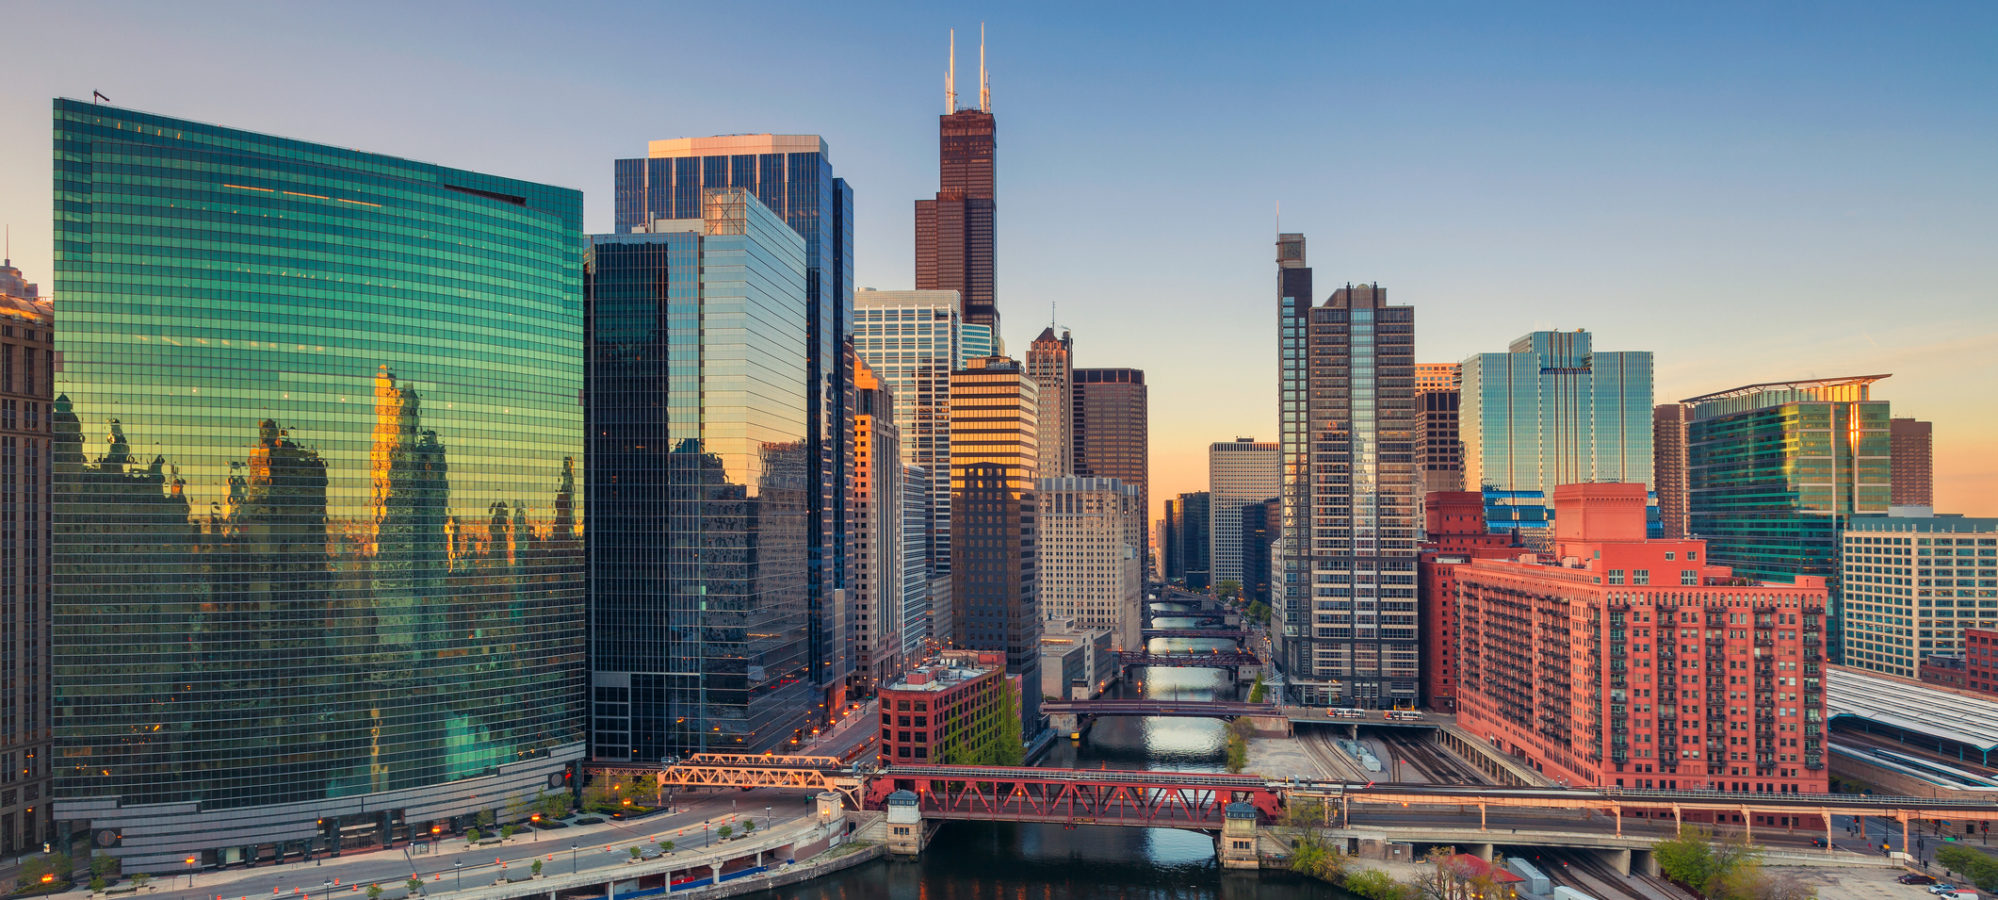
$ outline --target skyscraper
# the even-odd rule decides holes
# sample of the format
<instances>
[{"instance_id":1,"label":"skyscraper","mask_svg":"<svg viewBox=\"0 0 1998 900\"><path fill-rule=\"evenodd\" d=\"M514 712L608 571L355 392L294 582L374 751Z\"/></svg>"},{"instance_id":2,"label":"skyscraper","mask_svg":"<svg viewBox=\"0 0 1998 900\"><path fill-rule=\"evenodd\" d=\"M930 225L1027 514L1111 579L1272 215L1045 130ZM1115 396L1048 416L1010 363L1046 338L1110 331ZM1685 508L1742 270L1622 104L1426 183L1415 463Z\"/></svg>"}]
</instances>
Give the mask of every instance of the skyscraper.
<instances>
[{"instance_id":1,"label":"skyscraper","mask_svg":"<svg viewBox=\"0 0 1998 900\"><path fill-rule=\"evenodd\" d=\"M1313 272L1307 263L1305 235L1279 232L1276 244L1276 298L1278 302L1279 424L1281 531L1272 547L1272 618L1270 624L1273 640L1280 640L1287 622L1294 639L1307 628L1312 591L1309 585L1306 531L1312 523L1313 496L1310 485L1307 411L1310 371L1306 345L1309 315L1313 302ZM1288 664L1282 658L1271 661L1281 672Z\"/></svg>"},{"instance_id":2,"label":"skyscraper","mask_svg":"<svg viewBox=\"0 0 1998 900\"><path fill-rule=\"evenodd\" d=\"M1685 408L1682 404L1659 404L1653 409L1654 480L1653 484L1658 504L1662 533L1665 538L1681 538L1687 536L1686 426Z\"/></svg>"},{"instance_id":3,"label":"skyscraper","mask_svg":"<svg viewBox=\"0 0 1998 900\"><path fill-rule=\"evenodd\" d=\"M1143 518L1149 515L1148 391L1142 370L1123 368L1073 368L1069 429L1075 476L1114 479L1137 490L1141 515L1133 524L1132 542L1143 548Z\"/></svg>"},{"instance_id":4,"label":"skyscraper","mask_svg":"<svg viewBox=\"0 0 1998 900\"><path fill-rule=\"evenodd\" d=\"M903 461L933 478L932 487L921 493L930 500L932 512L922 532L926 541L927 599L930 618L929 636L937 645L951 641L954 624L951 577L951 414L950 389L952 372L964 364L963 330L958 297L955 291L861 291L856 295L854 341L857 353L886 385L894 398L896 420L902 439Z\"/></svg>"},{"instance_id":5,"label":"skyscraper","mask_svg":"<svg viewBox=\"0 0 1998 900\"><path fill-rule=\"evenodd\" d=\"M1652 453L1652 354L1647 351L1595 351L1588 331L1537 331L1514 340L1506 353L1480 353L1463 361L1459 429L1464 448L1465 487L1486 494L1488 525L1494 533L1518 531L1529 546L1546 547L1552 490L1558 484L1595 482L1650 483L1654 476Z\"/></svg>"},{"instance_id":6,"label":"skyscraper","mask_svg":"<svg viewBox=\"0 0 1998 900\"><path fill-rule=\"evenodd\" d=\"M0 524L7 538L7 551L0 559L0 767L0 845L0 858L26 852L54 839L49 801L51 772L50 661L47 626L50 610L50 547L49 468L54 336L52 306L9 260L0 264L0 391L5 412L0 418Z\"/></svg>"},{"instance_id":7,"label":"skyscraper","mask_svg":"<svg viewBox=\"0 0 1998 900\"><path fill-rule=\"evenodd\" d=\"M1886 514L1891 500L1890 404L1870 397L1871 385L1888 375L1863 376L1757 384L1687 399L1688 532L1705 540L1711 561L1749 577L1762 579L1825 578L1830 591L1829 656L1841 662L1840 536L1856 516Z\"/></svg>"},{"instance_id":8,"label":"skyscraper","mask_svg":"<svg viewBox=\"0 0 1998 900\"><path fill-rule=\"evenodd\" d=\"M846 564L850 542L846 522L852 434L847 411L851 388L842 345L853 336L853 192L843 179L835 178L826 143L816 135L755 134L651 141L647 157L616 160L614 168L616 230L626 233L660 219L699 219L705 190L724 187L745 188L804 239L807 259L808 501L810 677L828 711L836 709L851 666L844 629L845 604L836 592L846 587Z\"/></svg>"},{"instance_id":9,"label":"skyscraper","mask_svg":"<svg viewBox=\"0 0 1998 900\"><path fill-rule=\"evenodd\" d=\"M640 233L592 237L586 282L589 360L591 627L593 757L647 761L713 750L758 752L774 748L811 726L807 621L806 267L804 241L743 188L704 190L701 218L658 220ZM742 341L752 330L766 339Z\"/></svg>"},{"instance_id":10,"label":"skyscraper","mask_svg":"<svg viewBox=\"0 0 1998 900\"><path fill-rule=\"evenodd\" d=\"M1039 513L1036 489L1038 396L1034 382L1016 360L988 356L953 374L951 388L952 447L951 462L953 595L956 606L955 644L969 649L1005 651L1008 672L1027 686L1039 685L1040 614L1036 543ZM1022 689L1023 734L1038 732L1039 691Z\"/></svg>"},{"instance_id":11,"label":"skyscraper","mask_svg":"<svg viewBox=\"0 0 1998 900\"><path fill-rule=\"evenodd\" d=\"M1385 291L1374 284L1337 289L1323 305L1309 308L1302 353L1285 362L1302 368L1304 429L1310 438L1303 460L1304 490L1311 499L1310 514L1295 520L1299 531L1285 530L1275 567L1286 575L1272 586L1272 630L1287 689L1300 702L1363 707L1413 704L1419 696L1419 647L1417 638L1414 437L1414 309L1387 305ZM1287 568L1295 558L1301 571L1293 575ZM1285 261L1280 238L1279 266ZM1295 308L1286 294L1284 309ZM1293 523L1286 507L1286 529Z\"/></svg>"},{"instance_id":12,"label":"skyscraper","mask_svg":"<svg viewBox=\"0 0 1998 900\"><path fill-rule=\"evenodd\" d=\"M1072 340L1066 331L1057 338L1051 325L1033 341L1025 359L1028 371L1036 383L1040 399L1039 432L1040 471L1042 478L1058 478L1070 475L1074 467L1070 425L1074 392L1072 388Z\"/></svg>"},{"instance_id":13,"label":"skyscraper","mask_svg":"<svg viewBox=\"0 0 1998 900\"><path fill-rule=\"evenodd\" d=\"M1210 493L1204 492L1181 493L1171 504L1168 527L1169 557L1175 561L1168 564L1177 568L1177 574L1168 576L1182 580L1188 590L1204 590L1211 586L1211 530Z\"/></svg>"},{"instance_id":14,"label":"skyscraper","mask_svg":"<svg viewBox=\"0 0 1998 900\"><path fill-rule=\"evenodd\" d=\"M854 677L851 683L861 697L873 696L879 685L891 683L903 668L904 584L903 500L904 473L892 391L857 357L853 381L855 442L852 526L853 544L852 574L849 589L854 619L848 630L853 637Z\"/></svg>"},{"instance_id":15,"label":"skyscraper","mask_svg":"<svg viewBox=\"0 0 1998 900\"><path fill-rule=\"evenodd\" d=\"M902 656L905 664L925 658L939 643L932 610L928 530L935 510L932 495L936 485L928 469L920 466L903 465L902 586Z\"/></svg>"},{"instance_id":16,"label":"skyscraper","mask_svg":"<svg viewBox=\"0 0 1998 900\"><path fill-rule=\"evenodd\" d=\"M1457 492L1463 490L1464 478L1463 448L1459 432L1460 395L1455 388L1418 389L1415 402L1418 422L1415 438L1415 452L1418 483L1416 489L1419 500L1434 492Z\"/></svg>"},{"instance_id":17,"label":"skyscraper","mask_svg":"<svg viewBox=\"0 0 1998 900\"><path fill-rule=\"evenodd\" d=\"M1461 363L1417 363L1415 367L1415 388L1418 393L1436 391L1456 392L1460 387L1462 368Z\"/></svg>"},{"instance_id":18,"label":"skyscraper","mask_svg":"<svg viewBox=\"0 0 1998 900\"><path fill-rule=\"evenodd\" d=\"M1277 443L1257 442L1252 438L1238 438L1233 441L1212 443L1209 453L1209 556L1211 583L1216 586L1231 580L1243 585L1245 571L1242 558L1241 507L1278 495L1281 485L1280 458Z\"/></svg>"},{"instance_id":19,"label":"skyscraper","mask_svg":"<svg viewBox=\"0 0 1998 900\"><path fill-rule=\"evenodd\" d=\"M1935 516L1925 511L1904 515L1855 517L1842 531L1842 641L1846 666L1912 678L1917 676L1921 662L1932 655L1963 653L1966 630L1998 627L1998 609L1991 605L1998 579L1998 559L1989 552L1998 542L1998 518Z\"/></svg>"},{"instance_id":20,"label":"skyscraper","mask_svg":"<svg viewBox=\"0 0 1998 900\"><path fill-rule=\"evenodd\" d=\"M86 830L133 871L233 863L244 848L381 846L560 784L584 755L585 589L579 464L584 452L581 194L577 191L62 99L55 111L57 291L63 302L53 434L56 819Z\"/></svg>"},{"instance_id":21,"label":"skyscraper","mask_svg":"<svg viewBox=\"0 0 1998 900\"><path fill-rule=\"evenodd\" d=\"M1240 508L1240 529L1242 537L1243 596L1251 601L1267 604L1271 600L1272 546L1280 531L1280 499L1273 497L1262 502L1246 504Z\"/></svg>"},{"instance_id":22,"label":"skyscraper","mask_svg":"<svg viewBox=\"0 0 1998 900\"><path fill-rule=\"evenodd\" d=\"M996 160L996 125L992 114L981 33L979 107L965 110L956 106L954 32L945 95L945 113L940 117L939 189L933 199L915 201L915 242L916 288L920 290L954 290L960 294L964 322L989 327L996 342L999 331L999 314L996 304Z\"/></svg>"},{"instance_id":23,"label":"skyscraper","mask_svg":"<svg viewBox=\"0 0 1998 900\"><path fill-rule=\"evenodd\" d=\"M1911 418L1894 418L1890 422L1892 473L1892 491L1891 504L1897 506L1934 506L1933 477L1933 423Z\"/></svg>"},{"instance_id":24,"label":"skyscraper","mask_svg":"<svg viewBox=\"0 0 1998 900\"><path fill-rule=\"evenodd\" d=\"M1143 648L1141 603L1143 588L1143 548L1129 543L1130 519L1140 515L1137 489L1108 478L1061 477L1039 479L1037 546L1041 608L1044 618L1069 619L1086 628L1112 631L1118 648Z\"/></svg>"}]
</instances>

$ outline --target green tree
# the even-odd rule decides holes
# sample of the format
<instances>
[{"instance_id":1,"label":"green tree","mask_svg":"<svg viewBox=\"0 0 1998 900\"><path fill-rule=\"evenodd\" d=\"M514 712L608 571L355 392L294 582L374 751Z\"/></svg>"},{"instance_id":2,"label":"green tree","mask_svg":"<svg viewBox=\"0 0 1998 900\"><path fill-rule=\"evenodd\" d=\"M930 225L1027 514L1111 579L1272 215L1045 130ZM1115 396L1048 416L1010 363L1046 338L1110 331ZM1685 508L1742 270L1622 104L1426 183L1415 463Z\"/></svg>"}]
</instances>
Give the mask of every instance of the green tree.
<instances>
[{"instance_id":1,"label":"green tree","mask_svg":"<svg viewBox=\"0 0 1998 900\"><path fill-rule=\"evenodd\" d=\"M1949 871L1958 873L1984 890L1998 890L1998 861L1981 852L1955 844L1947 844L1937 849L1935 861Z\"/></svg>"},{"instance_id":2,"label":"green tree","mask_svg":"<svg viewBox=\"0 0 1998 900\"><path fill-rule=\"evenodd\" d=\"M405 884L410 897L414 898L422 892L424 886L422 880L416 877L411 877Z\"/></svg>"},{"instance_id":3,"label":"green tree","mask_svg":"<svg viewBox=\"0 0 1998 900\"><path fill-rule=\"evenodd\" d=\"M91 872L93 876L102 876L107 877L112 875L118 870L118 863L115 858L102 854L92 856L90 867Z\"/></svg>"},{"instance_id":4,"label":"green tree","mask_svg":"<svg viewBox=\"0 0 1998 900\"><path fill-rule=\"evenodd\" d=\"M720 837L725 839L731 837L734 832L733 826L728 825L722 825L717 829L717 833Z\"/></svg>"},{"instance_id":5,"label":"green tree","mask_svg":"<svg viewBox=\"0 0 1998 900\"><path fill-rule=\"evenodd\" d=\"M93 875L89 883L90 890L94 893L100 893L106 888L106 879L101 875Z\"/></svg>"},{"instance_id":6,"label":"green tree","mask_svg":"<svg viewBox=\"0 0 1998 900\"><path fill-rule=\"evenodd\" d=\"M746 820L744 823L744 829L745 833L753 832L756 827L756 823L752 820Z\"/></svg>"},{"instance_id":7,"label":"green tree","mask_svg":"<svg viewBox=\"0 0 1998 900\"><path fill-rule=\"evenodd\" d=\"M130 880L135 889L144 889L148 884L150 880L150 876L146 873L141 872L130 875Z\"/></svg>"},{"instance_id":8,"label":"green tree","mask_svg":"<svg viewBox=\"0 0 1998 900\"><path fill-rule=\"evenodd\" d=\"M467 829L466 836L468 842L475 843L479 842L483 836L481 831L477 826Z\"/></svg>"},{"instance_id":9,"label":"green tree","mask_svg":"<svg viewBox=\"0 0 1998 900\"><path fill-rule=\"evenodd\" d=\"M500 827L500 834L503 839L510 838L520 830L518 826L510 824Z\"/></svg>"},{"instance_id":10,"label":"green tree","mask_svg":"<svg viewBox=\"0 0 1998 900\"><path fill-rule=\"evenodd\" d=\"M543 860L537 859L531 863L530 870L532 875L537 877L542 874L543 866Z\"/></svg>"},{"instance_id":11,"label":"green tree","mask_svg":"<svg viewBox=\"0 0 1998 900\"><path fill-rule=\"evenodd\" d=\"M379 884L371 883L367 888L365 893L370 900L379 900L383 892L383 888Z\"/></svg>"},{"instance_id":12,"label":"green tree","mask_svg":"<svg viewBox=\"0 0 1998 900\"><path fill-rule=\"evenodd\" d=\"M1711 832L1695 827L1682 828L1676 837L1653 844L1654 857L1662 873L1671 879L1715 900L1754 900L1762 895L1770 882L1761 869L1758 850L1741 840L1714 841Z\"/></svg>"},{"instance_id":13,"label":"green tree","mask_svg":"<svg viewBox=\"0 0 1998 900\"><path fill-rule=\"evenodd\" d=\"M1373 869L1366 869L1344 877L1340 887L1353 894L1371 900L1402 900L1412 896L1413 892L1408 887L1397 882L1384 871Z\"/></svg>"},{"instance_id":14,"label":"green tree","mask_svg":"<svg viewBox=\"0 0 1998 900\"><path fill-rule=\"evenodd\" d=\"M552 820L564 816L570 809L570 796L565 793L554 793L538 798L540 803L540 810L545 820Z\"/></svg>"},{"instance_id":15,"label":"green tree","mask_svg":"<svg viewBox=\"0 0 1998 900\"><path fill-rule=\"evenodd\" d=\"M1241 583L1235 579L1222 579L1215 587L1215 595L1224 601L1232 600L1238 596L1242 590Z\"/></svg>"},{"instance_id":16,"label":"green tree","mask_svg":"<svg viewBox=\"0 0 1998 900\"><path fill-rule=\"evenodd\" d=\"M627 849L631 860L636 861L642 857L642 851L637 846L633 846Z\"/></svg>"},{"instance_id":17,"label":"green tree","mask_svg":"<svg viewBox=\"0 0 1998 900\"><path fill-rule=\"evenodd\" d=\"M1248 747L1247 740L1254 728L1246 719L1238 718L1230 722L1227 729L1226 751L1226 765L1229 772L1239 774L1247 764L1248 758Z\"/></svg>"},{"instance_id":18,"label":"green tree","mask_svg":"<svg viewBox=\"0 0 1998 900\"><path fill-rule=\"evenodd\" d=\"M1248 696L1248 702L1253 703L1263 703L1266 697L1266 686L1262 676L1258 675L1253 683Z\"/></svg>"},{"instance_id":19,"label":"green tree","mask_svg":"<svg viewBox=\"0 0 1998 900\"><path fill-rule=\"evenodd\" d=\"M659 846L663 852L669 853L673 851L675 847L675 842L671 840L659 841Z\"/></svg>"}]
</instances>

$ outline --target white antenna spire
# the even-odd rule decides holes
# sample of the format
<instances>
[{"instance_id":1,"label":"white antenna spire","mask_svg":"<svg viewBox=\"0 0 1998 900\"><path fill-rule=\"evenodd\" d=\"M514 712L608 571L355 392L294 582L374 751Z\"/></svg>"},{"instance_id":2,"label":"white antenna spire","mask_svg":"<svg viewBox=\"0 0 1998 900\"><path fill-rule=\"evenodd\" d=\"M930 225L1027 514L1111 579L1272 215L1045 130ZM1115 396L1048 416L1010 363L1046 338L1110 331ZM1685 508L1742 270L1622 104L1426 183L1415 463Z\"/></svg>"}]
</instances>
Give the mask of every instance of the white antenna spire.
<instances>
[{"instance_id":1,"label":"white antenna spire","mask_svg":"<svg viewBox=\"0 0 1998 900\"><path fill-rule=\"evenodd\" d=\"M954 29L950 29L950 38L949 63L947 71L945 91L946 97L946 115L956 112L955 69L955 52Z\"/></svg>"},{"instance_id":2,"label":"white antenna spire","mask_svg":"<svg viewBox=\"0 0 1998 900\"><path fill-rule=\"evenodd\" d=\"M980 111L986 113L991 113L989 78L987 71L985 57L985 26L981 21L980 32Z\"/></svg>"}]
</instances>

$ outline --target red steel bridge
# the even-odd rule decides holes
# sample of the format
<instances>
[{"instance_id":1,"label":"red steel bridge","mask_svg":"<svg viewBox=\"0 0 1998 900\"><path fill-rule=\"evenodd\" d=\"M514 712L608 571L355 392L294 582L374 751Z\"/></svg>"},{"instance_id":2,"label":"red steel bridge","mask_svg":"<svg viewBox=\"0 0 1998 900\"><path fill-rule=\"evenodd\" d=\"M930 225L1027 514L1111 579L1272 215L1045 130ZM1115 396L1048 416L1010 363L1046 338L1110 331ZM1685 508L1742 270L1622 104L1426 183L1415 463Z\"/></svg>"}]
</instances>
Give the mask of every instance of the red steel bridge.
<instances>
[{"instance_id":1,"label":"red steel bridge","mask_svg":"<svg viewBox=\"0 0 1998 900\"><path fill-rule=\"evenodd\" d=\"M1151 666L1237 669L1241 667L1260 665L1261 661L1255 654L1245 651L1186 651L1159 653L1126 650L1114 652L1121 667Z\"/></svg>"},{"instance_id":2,"label":"red steel bridge","mask_svg":"<svg viewBox=\"0 0 1998 900\"><path fill-rule=\"evenodd\" d=\"M1142 637L1148 640L1154 638L1185 638L1235 640L1239 642L1250 637L1249 632L1237 629L1189 629L1143 628Z\"/></svg>"},{"instance_id":3,"label":"red steel bridge","mask_svg":"<svg viewBox=\"0 0 1998 900\"><path fill-rule=\"evenodd\" d=\"M1232 718L1242 716L1283 716L1286 712L1275 704L1220 701L1195 701L1120 699L1099 699L1095 700L1042 701L1041 710L1049 715L1072 714L1086 717L1119 716L1193 717L1200 718Z\"/></svg>"},{"instance_id":4,"label":"red steel bridge","mask_svg":"<svg viewBox=\"0 0 1998 900\"><path fill-rule=\"evenodd\" d=\"M1241 800L1252 804L1263 821L1279 820L1283 808L1279 793L1261 776L1202 773L987 767L894 766L868 781L862 805L868 809L887 809L889 795L901 790L913 793L925 820L1034 822L1183 828L1220 831L1227 805Z\"/></svg>"}]
</instances>

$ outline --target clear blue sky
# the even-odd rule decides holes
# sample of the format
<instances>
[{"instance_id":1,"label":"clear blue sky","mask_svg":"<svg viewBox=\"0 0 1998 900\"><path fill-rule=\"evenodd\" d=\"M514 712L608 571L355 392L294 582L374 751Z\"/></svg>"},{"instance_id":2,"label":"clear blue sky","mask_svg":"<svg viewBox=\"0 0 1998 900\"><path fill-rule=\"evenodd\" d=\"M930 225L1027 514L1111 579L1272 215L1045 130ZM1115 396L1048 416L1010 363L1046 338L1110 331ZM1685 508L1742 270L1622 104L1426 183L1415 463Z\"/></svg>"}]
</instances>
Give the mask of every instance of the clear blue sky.
<instances>
[{"instance_id":1,"label":"clear blue sky","mask_svg":"<svg viewBox=\"0 0 1998 900\"><path fill-rule=\"evenodd\" d=\"M129 4L13 3L0 9L7 47L0 107L0 220L12 224L15 263L49 286L49 98L101 91L123 106L582 188L591 229L608 230L612 158L643 155L648 139L742 132L822 133L857 195L859 284L887 289L911 285L911 201L933 191L946 29L959 29L961 97L975 99L976 27L986 21L1000 136L1000 298L1009 345L1020 353L1057 302L1082 364L1142 366L1152 386L1153 499L1205 486L1205 443L1238 435L1274 436L1273 240L1279 202L1283 229L1306 232L1319 284L1377 280L1418 311L1418 358L1453 361L1537 328L1590 328L1600 348L1656 351L1660 401L1765 380L1883 371L1897 412L1936 421L1939 507L1998 516L1998 4L1949 4L1225 4L289 3Z\"/></svg>"}]
</instances>

